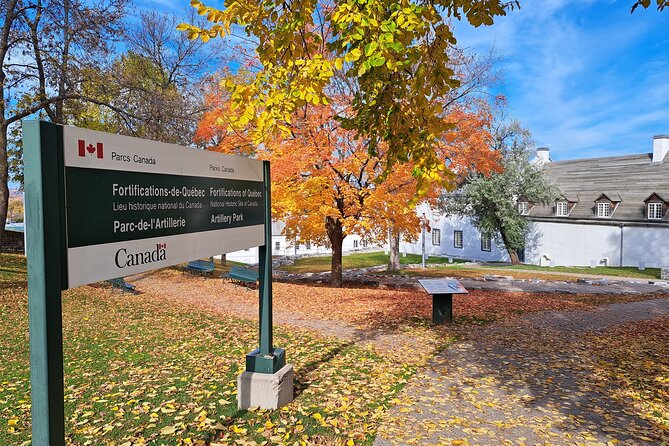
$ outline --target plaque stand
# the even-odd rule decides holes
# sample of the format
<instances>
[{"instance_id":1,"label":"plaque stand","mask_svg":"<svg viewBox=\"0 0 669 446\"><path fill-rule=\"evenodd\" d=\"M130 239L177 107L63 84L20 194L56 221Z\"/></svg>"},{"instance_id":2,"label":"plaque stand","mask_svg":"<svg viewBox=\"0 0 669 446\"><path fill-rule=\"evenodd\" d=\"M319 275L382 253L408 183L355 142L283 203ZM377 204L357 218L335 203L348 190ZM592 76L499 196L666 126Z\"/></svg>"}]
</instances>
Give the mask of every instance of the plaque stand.
<instances>
[{"instance_id":1,"label":"plaque stand","mask_svg":"<svg viewBox=\"0 0 669 446\"><path fill-rule=\"evenodd\" d=\"M466 294L469 292L455 279L420 279L419 283L427 293L432 295L432 301L433 305L432 312L432 322L435 324L453 323L453 294Z\"/></svg>"},{"instance_id":2,"label":"plaque stand","mask_svg":"<svg viewBox=\"0 0 669 446\"><path fill-rule=\"evenodd\" d=\"M453 294L436 294L432 296L433 301L432 322L435 324L453 323L453 312L452 308Z\"/></svg>"}]
</instances>

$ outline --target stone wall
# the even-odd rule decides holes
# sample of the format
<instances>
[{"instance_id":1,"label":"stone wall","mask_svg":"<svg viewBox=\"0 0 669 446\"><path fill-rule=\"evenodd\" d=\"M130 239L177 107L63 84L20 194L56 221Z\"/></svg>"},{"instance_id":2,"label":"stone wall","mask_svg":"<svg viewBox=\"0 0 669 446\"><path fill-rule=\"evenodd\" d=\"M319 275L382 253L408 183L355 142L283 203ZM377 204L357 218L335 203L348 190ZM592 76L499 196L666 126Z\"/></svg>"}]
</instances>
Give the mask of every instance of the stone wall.
<instances>
[{"instance_id":1,"label":"stone wall","mask_svg":"<svg viewBox=\"0 0 669 446\"><path fill-rule=\"evenodd\" d=\"M24 232L6 230L2 242L1 252L16 253L24 253Z\"/></svg>"}]
</instances>

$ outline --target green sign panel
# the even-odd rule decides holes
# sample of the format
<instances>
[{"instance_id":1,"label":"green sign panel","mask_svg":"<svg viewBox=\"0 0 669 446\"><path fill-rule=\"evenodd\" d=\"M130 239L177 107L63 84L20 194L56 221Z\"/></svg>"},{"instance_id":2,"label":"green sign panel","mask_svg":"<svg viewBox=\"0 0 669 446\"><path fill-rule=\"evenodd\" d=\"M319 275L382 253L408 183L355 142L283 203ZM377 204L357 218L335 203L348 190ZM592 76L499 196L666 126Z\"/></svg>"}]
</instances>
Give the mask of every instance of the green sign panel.
<instances>
[{"instance_id":1,"label":"green sign panel","mask_svg":"<svg viewBox=\"0 0 669 446\"><path fill-rule=\"evenodd\" d=\"M67 237L69 248L200 232L264 224L263 182L145 173L67 167L66 171Z\"/></svg>"}]
</instances>

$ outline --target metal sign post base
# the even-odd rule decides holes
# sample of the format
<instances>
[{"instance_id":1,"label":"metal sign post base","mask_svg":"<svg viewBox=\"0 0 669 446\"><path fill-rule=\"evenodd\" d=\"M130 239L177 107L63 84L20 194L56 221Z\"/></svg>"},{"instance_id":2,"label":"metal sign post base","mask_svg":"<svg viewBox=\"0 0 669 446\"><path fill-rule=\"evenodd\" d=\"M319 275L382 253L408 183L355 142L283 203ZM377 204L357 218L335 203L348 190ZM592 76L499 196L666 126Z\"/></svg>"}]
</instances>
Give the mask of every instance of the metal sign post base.
<instances>
[{"instance_id":1,"label":"metal sign post base","mask_svg":"<svg viewBox=\"0 0 669 446\"><path fill-rule=\"evenodd\" d=\"M246 355L246 371L256 373L274 374L285 366L285 350L281 348L273 348L270 355L262 355L259 348Z\"/></svg>"}]
</instances>

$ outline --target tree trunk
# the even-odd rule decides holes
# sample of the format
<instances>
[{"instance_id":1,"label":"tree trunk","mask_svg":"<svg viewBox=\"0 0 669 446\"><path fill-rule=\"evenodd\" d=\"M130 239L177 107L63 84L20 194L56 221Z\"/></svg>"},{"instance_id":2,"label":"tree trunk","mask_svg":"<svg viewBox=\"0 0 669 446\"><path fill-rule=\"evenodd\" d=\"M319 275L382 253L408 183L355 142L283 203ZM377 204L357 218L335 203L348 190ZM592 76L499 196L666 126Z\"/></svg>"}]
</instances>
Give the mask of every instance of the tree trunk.
<instances>
[{"instance_id":1,"label":"tree trunk","mask_svg":"<svg viewBox=\"0 0 669 446\"><path fill-rule=\"evenodd\" d=\"M9 198L9 192L8 183L9 179L7 151L7 129L4 125L0 130L0 247L1 247L4 239L5 227L6 218L7 218Z\"/></svg>"},{"instance_id":2,"label":"tree trunk","mask_svg":"<svg viewBox=\"0 0 669 446\"><path fill-rule=\"evenodd\" d=\"M392 227L388 232L389 250L389 258L388 271L399 271L401 267L400 266L400 232Z\"/></svg>"},{"instance_id":3,"label":"tree trunk","mask_svg":"<svg viewBox=\"0 0 669 446\"><path fill-rule=\"evenodd\" d=\"M10 35L13 28L13 23L17 16L16 10L18 5L17 0L11 0L7 3L3 2L4 6L3 11L4 12L2 29L0 33L0 118L2 121L2 126L0 126L0 249L4 240L5 226L8 211L9 197L9 189L8 185L9 177L9 166L7 154L7 132L8 130L6 118L5 87L6 76L5 67L6 58L9 50Z\"/></svg>"},{"instance_id":4,"label":"tree trunk","mask_svg":"<svg viewBox=\"0 0 669 446\"><path fill-rule=\"evenodd\" d=\"M517 250L513 249L507 249L511 262L514 265L520 264L521 262L518 255Z\"/></svg>"},{"instance_id":5,"label":"tree trunk","mask_svg":"<svg viewBox=\"0 0 669 446\"><path fill-rule=\"evenodd\" d=\"M509 244L502 229L501 231L500 229L500 234L503 242L508 253L510 260L513 265L516 265L521 263L520 259L518 255L517 249L511 248L510 249Z\"/></svg>"},{"instance_id":6,"label":"tree trunk","mask_svg":"<svg viewBox=\"0 0 669 446\"><path fill-rule=\"evenodd\" d=\"M226 254L222 254L221 257L221 266L226 266L227 264Z\"/></svg>"},{"instance_id":7,"label":"tree trunk","mask_svg":"<svg viewBox=\"0 0 669 446\"><path fill-rule=\"evenodd\" d=\"M331 266L331 287L342 287L342 261L343 241L344 237L342 225L340 221L331 217L326 217L326 228L332 251Z\"/></svg>"},{"instance_id":8,"label":"tree trunk","mask_svg":"<svg viewBox=\"0 0 669 446\"><path fill-rule=\"evenodd\" d=\"M70 19L70 14L71 8L69 0L63 0L63 18L62 35L63 43L60 64L60 73L58 81L58 96L64 96L67 84L67 75L69 63L69 52L71 40ZM64 101L58 101L55 105L56 112L55 114L56 118L54 122L58 124L64 124Z\"/></svg>"}]
</instances>

